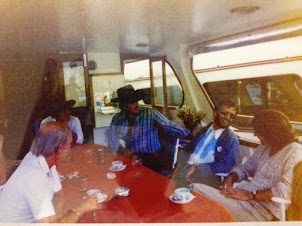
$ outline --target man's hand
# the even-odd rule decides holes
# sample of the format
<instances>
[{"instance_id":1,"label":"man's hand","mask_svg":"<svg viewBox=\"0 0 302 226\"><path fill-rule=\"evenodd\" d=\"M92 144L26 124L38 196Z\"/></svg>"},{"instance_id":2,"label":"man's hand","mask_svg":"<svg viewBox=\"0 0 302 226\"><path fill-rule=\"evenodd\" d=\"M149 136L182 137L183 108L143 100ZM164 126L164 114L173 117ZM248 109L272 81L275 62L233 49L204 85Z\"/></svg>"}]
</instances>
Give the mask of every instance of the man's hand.
<instances>
[{"instance_id":1,"label":"man's hand","mask_svg":"<svg viewBox=\"0 0 302 226\"><path fill-rule=\"evenodd\" d=\"M83 214L96 209L98 208L97 203L98 201L97 194L94 194L90 196L83 201L81 205L74 209L78 212L82 214Z\"/></svg>"},{"instance_id":2,"label":"man's hand","mask_svg":"<svg viewBox=\"0 0 302 226\"><path fill-rule=\"evenodd\" d=\"M232 188L235 181L236 182L238 179L238 175L236 173L232 173L226 177L223 182L221 186L221 188L222 190L228 188Z\"/></svg>"},{"instance_id":3,"label":"man's hand","mask_svg":"<svg viewBox=\"0 0 302 226\"><path fill-rule=\"evenodd\" d=\"M133 153L131 149L127 148L119 148L117 152L118 154L122 155L131 159L136 157L134 153Z\"/></svg>"},{"instance_id":4,"label":"man's hand","mask_svg":"<svg viewBox=\"0 0 302 226\"><path fill-rule=\"evenodd\" d=\"M234 198L234 199L246 201L253 200L253 194L250 192L239 189L229 188L225 188L227 189L222 189L220 193L224 195L227 198Z\"/></svg>"}]
</instances>

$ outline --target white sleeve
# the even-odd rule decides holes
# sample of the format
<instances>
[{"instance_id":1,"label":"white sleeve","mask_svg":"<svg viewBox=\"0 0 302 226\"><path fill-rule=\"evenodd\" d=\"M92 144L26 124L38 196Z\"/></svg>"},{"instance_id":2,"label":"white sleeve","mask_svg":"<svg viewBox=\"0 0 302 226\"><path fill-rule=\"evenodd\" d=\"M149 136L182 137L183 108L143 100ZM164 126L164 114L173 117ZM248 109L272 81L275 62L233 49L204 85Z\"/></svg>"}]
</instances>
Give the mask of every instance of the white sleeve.
<instances>
[{"instance_id":1,"label":"white sleeve","mask_svg":"<svg viewBox=\"0 0 302 226\"><path fill-rule=\"evenodd\" d=\"M45 175L38 173L36 174L32 174L31 177L37 179L32 179L31 178L30 183L22 183L23 185L21 189L23 193L26 198L35 219L38 220L47 217L55 215L55 210L52 202L53 196L53 192L50 185L49 181Z\"/></svg>"},{"instance_id":2,"label":"white sleeve","mask_svg":"<svg viewBox=\"0 0 302 226\"><path fill-rule=\"evenodd\" d=\"M76 143L78 144L82 144L84 140L84 137L81 124L80 120L76 117L75 116L71 116L71 118L68 124L69 125L71 130L75 133L76 133L78 137L77 136L77 140Z\"/></svg>"},{"instance_id":3,"label":"white sleeve","mask_svg":"<svg viewBox=\"0 0 302 226\"><path fill-rule=\"evenodd\" d=\"M41 121L40 126L41 127L47 122L53 121L57 121L55 119L50 116L48 116L48 117Z\"/></svg>"}]
</instances>

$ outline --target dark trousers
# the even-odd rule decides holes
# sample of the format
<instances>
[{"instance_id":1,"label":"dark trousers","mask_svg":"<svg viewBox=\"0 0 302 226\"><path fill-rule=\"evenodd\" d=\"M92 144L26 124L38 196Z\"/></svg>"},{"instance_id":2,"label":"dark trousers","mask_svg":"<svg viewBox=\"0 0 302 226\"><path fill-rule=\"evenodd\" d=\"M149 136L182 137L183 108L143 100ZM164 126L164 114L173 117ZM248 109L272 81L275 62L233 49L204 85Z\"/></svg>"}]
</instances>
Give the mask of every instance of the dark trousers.
<instances>
[{"instance_id":1,"label":"dark trousers","mask_svg":"<svg viewBox=\"0 0 302 226\"><path fill-rule=\"evenodd\" d=\"M151 153L135 153L136 155L142 159L142 164L147 167L159 173L168 172L171 170L172 166L172 160L170 155L164 150L160 149L161 150Z\"/></svg>"},{"instance_id":2,"label":"dark trousers","mask_svg":"<svg viewBox=\"0 0 302 226\"><path fill-rule=\"evenodd\" d=\"M179 154L178 163L174 174L172 178L176 183L176 188L181 187L188 187L192 183L199 183L207 185L217 189L220 189L221 181L220 183L220 178L211 172L211 171L206 165L208 164L200 164L193 174L189 179L189 182L185 177L185 176L187 169L191 166L187 164L187 162L191 154L184 151L181 151Z\"/></svg>"}]
</instances>

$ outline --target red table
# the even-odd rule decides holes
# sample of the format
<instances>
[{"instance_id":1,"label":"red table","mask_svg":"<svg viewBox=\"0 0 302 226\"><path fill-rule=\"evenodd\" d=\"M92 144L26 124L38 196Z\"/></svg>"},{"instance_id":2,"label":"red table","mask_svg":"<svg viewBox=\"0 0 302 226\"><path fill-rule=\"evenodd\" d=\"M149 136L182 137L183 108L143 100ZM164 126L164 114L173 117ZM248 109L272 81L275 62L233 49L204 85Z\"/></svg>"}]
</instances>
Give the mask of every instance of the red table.
<instances>
[{"instance_id":1,"label":"red table","mask_svg":"<svg viewBox=\"0 0 302 226\"><path fill-rule=\"evenodd\" d=\"M85 144L72 149L71 154L73 157L73 161L62 160L58 163L57 168L62 175L66 175L75 171L79 171L79 178L88 175L89 179L83 182L78 178L68 179L66 176L62 183L65 199L65 206L66 210L78 205L87 194L79 191L84 188L91 189L98 189L108 194L107 200L99 204L99 209L86 214L79 219L80 223L104 222L105 223L131 223L142 222L146 223L165 222L228 222L235 221L229 211L219 204L193 191L193 195L197 197L189 203L185 204L177 204L170 201L169 197L174 192L175 182L143 166L139 168L141 176L135 176L136 170L132 164L131 160L122 156L113 154L108 151L106 147L93 144ZM111 172L109 169L113 160L121 160L128 166L123 170L116 173L116 178L112 179L107 179L106 173ZM118 186L127 186L130 190L130 195L126 197L115 196L114 191ZM101 164L97 164L97 149L101 147L105 148L105 162ZM84 154L84 149L93 149L93 154L91 157L93 163L87 163L87 158Z\"/></svg>"}]
</instances>

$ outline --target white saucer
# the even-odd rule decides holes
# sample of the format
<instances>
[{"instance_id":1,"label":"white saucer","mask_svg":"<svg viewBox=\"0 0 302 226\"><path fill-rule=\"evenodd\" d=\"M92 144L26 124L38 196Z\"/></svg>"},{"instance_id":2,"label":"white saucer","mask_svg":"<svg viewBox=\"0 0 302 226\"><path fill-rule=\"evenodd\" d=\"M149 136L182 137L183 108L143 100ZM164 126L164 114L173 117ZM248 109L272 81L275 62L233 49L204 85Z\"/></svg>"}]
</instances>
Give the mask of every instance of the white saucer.
<instances>
[{"instance_id":1,"label":"white saucer","mask_svg":"<svg viewBox=\"0 0 302 226\"><path fill-rule=\"evenodd\" d=\"M100 203L106 200L107 198L107 194L103 194L103 192L100 196L102 197L99 198L98 196L98 200L97 203Z\"/></svg>"},{"instance_id":2,"label":"white saucer","mask_svg":"<svg viewBox=\"0 0 302 226\"><path fill-rule=\"evenodd\" d=\"M191 201L196 197L192 195L192 193L188 199L180 200L176 200L175 198L175 194L173 194L170 196L170 200L175 203L179 204L183 204L191 202Z\"/></svg>"},{"instance_id":3,"label":"white saucer","mask_svg":"<svg viewBox=\"0 0 302 226\"><path fill-rule=\"evenodd\" d=\"M123 165L119 168L113 168L113 167L112 165L109 169L113 171L121 171L125 169L126 167L126 165Z\"/></svg>"}]
</instances>

